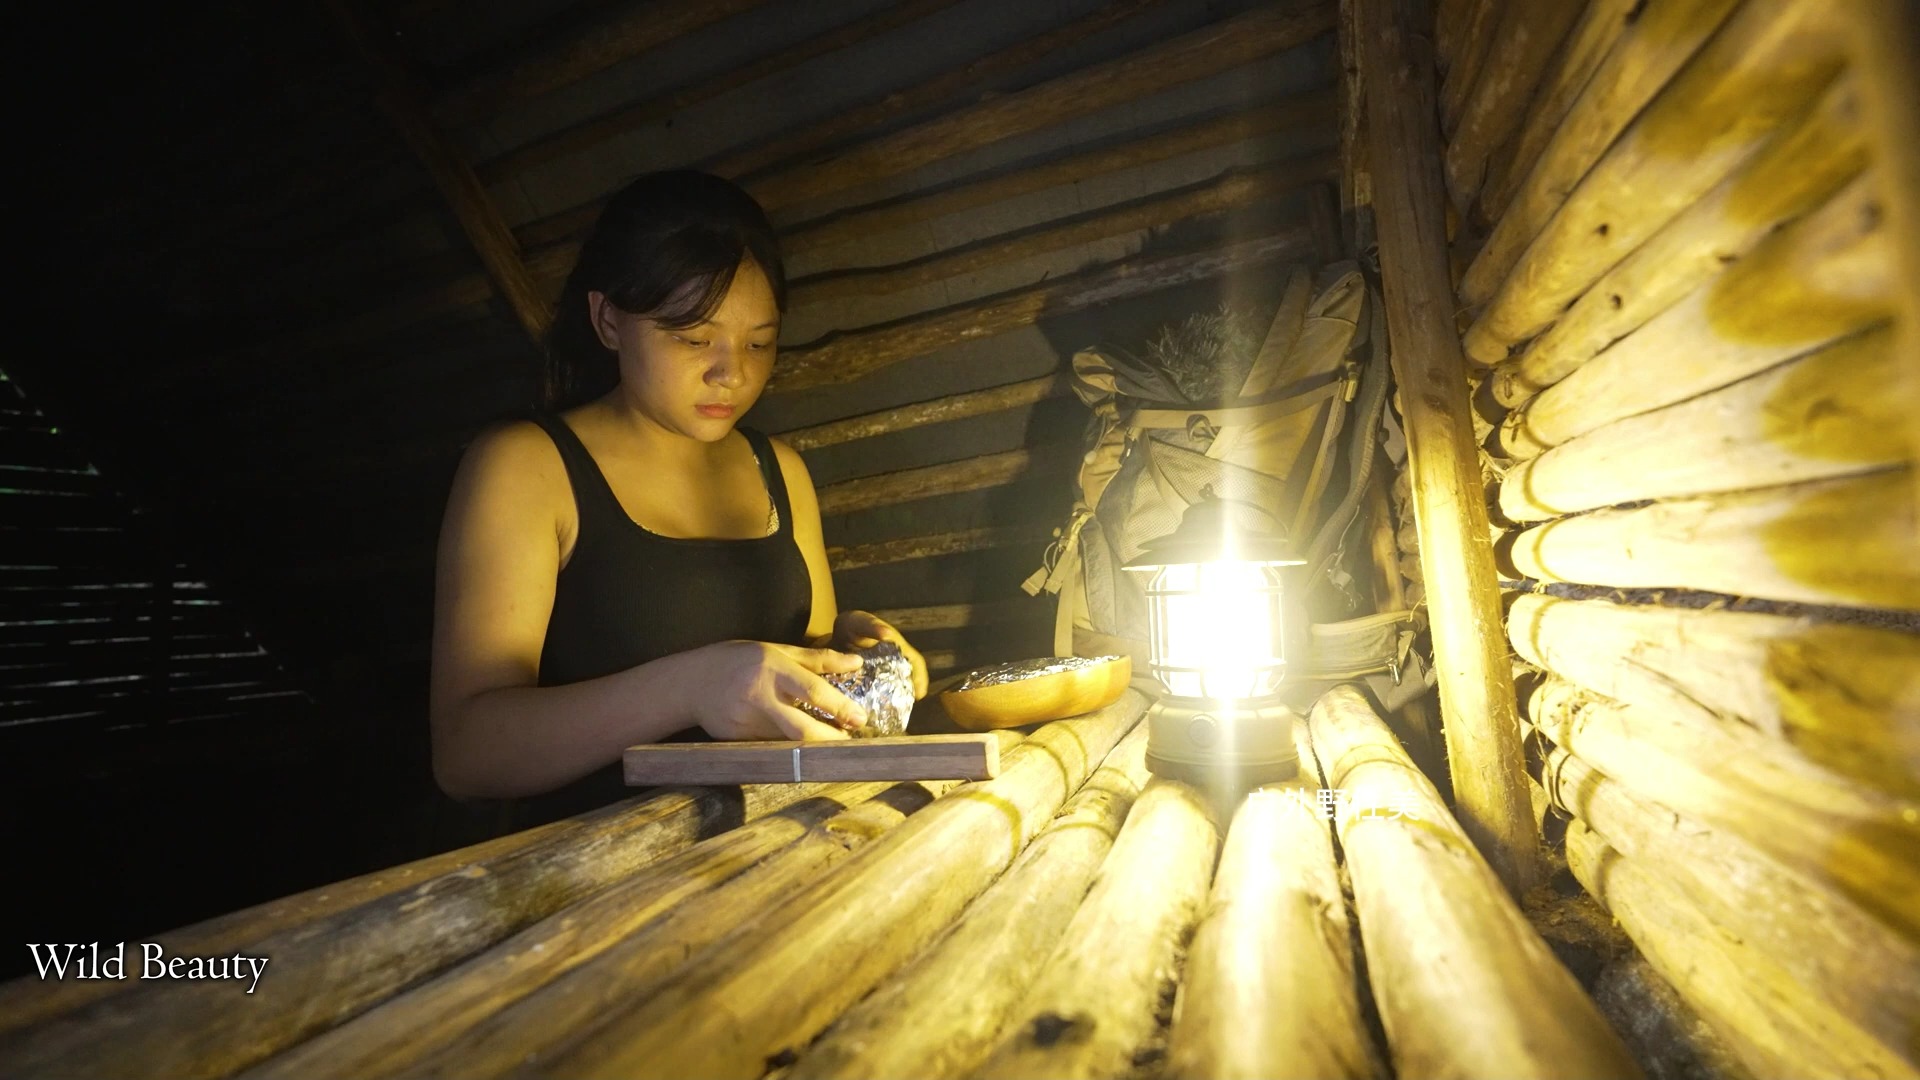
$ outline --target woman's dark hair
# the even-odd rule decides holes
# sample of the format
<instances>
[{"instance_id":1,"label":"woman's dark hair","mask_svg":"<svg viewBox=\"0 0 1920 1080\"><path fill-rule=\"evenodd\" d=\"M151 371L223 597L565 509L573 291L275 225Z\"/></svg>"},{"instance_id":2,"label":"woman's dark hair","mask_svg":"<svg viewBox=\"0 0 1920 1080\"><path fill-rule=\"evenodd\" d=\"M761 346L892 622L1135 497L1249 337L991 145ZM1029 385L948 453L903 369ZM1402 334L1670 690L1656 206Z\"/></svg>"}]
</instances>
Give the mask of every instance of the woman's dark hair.
<instances>
[{"instance_id":1,"label":"woman's dark hair","mask_svg":"<svg viewBox=\"0 0 1920 1080\"><path fill-rule=\"evenodd\" d=\"M619 310L651 318L670 330L686 328L709 318L723 300L743 259L751 257L769 280L778 310L785 311L787 287L775 233L762 208L740 187L725 179L693 170L672 170L641 175L615 194L604 207L569 276L546 338L547 368L543 397L547 409L567 408L607 393L618 381L617 355L602 344L590 320L587 293L600 290Z\"/></svg>"}]
</instances>

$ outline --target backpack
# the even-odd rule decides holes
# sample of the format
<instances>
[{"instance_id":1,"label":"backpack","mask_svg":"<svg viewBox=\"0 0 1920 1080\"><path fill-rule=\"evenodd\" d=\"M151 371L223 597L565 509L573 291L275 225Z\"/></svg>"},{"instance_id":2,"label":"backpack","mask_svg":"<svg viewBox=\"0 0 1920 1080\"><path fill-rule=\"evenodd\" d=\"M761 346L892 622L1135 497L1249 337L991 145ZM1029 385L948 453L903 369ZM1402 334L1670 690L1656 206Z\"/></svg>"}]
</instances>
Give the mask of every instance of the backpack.
<instances>
[{"instance_id":1,"label":"backpack","mask_svg":"<svg viewBox=\"0 0 1920 1080\"><path fill-rule=\"evenodd\" d=\"M1072 359L1072 389L1091 412L1072 513L1024 590L1056 594L1055 651L1057 655L1130 655L1139 674L1148 671L1147 610L1142 581L1121 569L1148 541L1171 532L1202 492L1253 504L1284 525L1298 552L1309 557L1305 581L1345 589L1352 581L1341 567L1342 541L1356 516L1386 391L1386 335L1377 292L1355 264L1343 262L1315 276L1298 267L1289 276L1277 311L1258 348L1233 348L1232 313L1195 317L1167 331L1141 356L1111 347L1082 349ZM1419 628L1417 611L1397 611L1308 625L1303 640L1289 645L1289 685L1367 677L1389 710L1423 692L1430 681L1410 647ZM1346 496L1330 511L1322 507L1340 455L1341 436L1357 425L1365 452L1349 454Z\"/></svg>"}]
</instances>

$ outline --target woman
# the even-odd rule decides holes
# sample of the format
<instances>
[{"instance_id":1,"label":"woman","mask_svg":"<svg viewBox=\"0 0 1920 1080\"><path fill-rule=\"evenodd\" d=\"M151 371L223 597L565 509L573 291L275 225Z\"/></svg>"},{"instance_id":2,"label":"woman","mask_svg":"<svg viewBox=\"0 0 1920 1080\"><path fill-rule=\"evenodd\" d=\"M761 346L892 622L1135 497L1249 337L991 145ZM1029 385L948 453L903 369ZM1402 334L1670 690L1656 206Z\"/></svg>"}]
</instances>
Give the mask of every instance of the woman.
<instances>
[{"instance_id":1,"label":"woman","mask_svg":"<svg viewBox=\"0 0 1920 1080\"><path fill-rule=\"evenodd\" d=\"M616 765L623 748L688 732L718 739L841 739L866 721L861 709L822 676L858 671L859 659L844 650L894 640L912 661L916 697L927 689L924 663L893 627L864 611L837 613L812 482L797 451L735 423L755 403L771 372L786 287L773 231L760 207L736 185L706 174L678 171L642 176L610 200L568 279L549 338L550 400L563 411L494 428L473 441L456 474L439 545L430 709L435 780L453 797L523 797L577 784L569 811L620 795ZM797 706L802 701L834 720L825 723Z\"/></svg>"}]
</instances>

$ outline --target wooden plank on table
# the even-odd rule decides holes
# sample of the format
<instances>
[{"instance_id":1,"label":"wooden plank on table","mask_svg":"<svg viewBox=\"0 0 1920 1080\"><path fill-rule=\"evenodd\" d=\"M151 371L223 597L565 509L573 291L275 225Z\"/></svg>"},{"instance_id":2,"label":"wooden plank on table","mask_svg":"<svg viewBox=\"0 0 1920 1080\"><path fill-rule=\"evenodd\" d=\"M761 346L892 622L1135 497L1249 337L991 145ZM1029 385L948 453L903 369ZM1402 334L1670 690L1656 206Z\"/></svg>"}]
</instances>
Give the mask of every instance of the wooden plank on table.
<instances>
[{"instance_id":1,"label":"wooden plank on table","mask_svg":"<svg viewBox=\"0 0 1920 1080\"><path fill-rule=\"evenodd\" d=\"M799 782L834 780L882 780L991 779L999 772L998 740L990 735L914 735L855 739L842 742L751 741L723 743L654 744L627 748L623 758L626 783L634 786L672 783L702 785Z\"/></svg>"}]
</instances>

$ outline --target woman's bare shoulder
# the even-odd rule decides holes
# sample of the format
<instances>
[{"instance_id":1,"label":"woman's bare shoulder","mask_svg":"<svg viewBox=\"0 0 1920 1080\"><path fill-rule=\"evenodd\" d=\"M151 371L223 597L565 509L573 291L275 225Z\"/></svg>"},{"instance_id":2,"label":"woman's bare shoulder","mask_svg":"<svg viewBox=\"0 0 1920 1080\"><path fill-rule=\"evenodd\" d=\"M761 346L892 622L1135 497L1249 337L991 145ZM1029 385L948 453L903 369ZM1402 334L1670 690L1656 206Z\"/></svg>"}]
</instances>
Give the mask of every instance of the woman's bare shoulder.
<instances>
[{"instance_id":1,"label":"woman's bare shoulder","mask_svg":"<svg viewBox=\"0 0 1920 1080\"><path fill-rule=\"evenodd\" d=\"M776 436L768 436L768 442L773 448L776 460L782 468L784 474L791 478L810 479L809 474L801 454L784 440Z\"/></svg>"},{"instance_id":2,"label":"woman's bare shoulder","mask_svg":"<svg viewBox=\"0 0 1920 1080\"><path fill-rule=\"evenodd\" d=\"M526 419L513 419L493 423L478 433L467 446L462 456L461 467L462 472L476 472L491 479L506 474L529 478L542 473L558 472L564 477L564 464L551 436L536 423Z\"/></svg>"},{"instance_id":3,"label":"woman's bare shoulder","mask_svg":"<svg viewBox=\"0 0 1920 1080\"><path fill-rule=\"evenodd\" d=\"M542 507L558 508L570 490L564 462L550 435L531 420L517 419L493 423L475 436L464 451L454 482L455 499L465 496L488 502L503 499L523 509Z\"/></svg>"}]
</instances>

